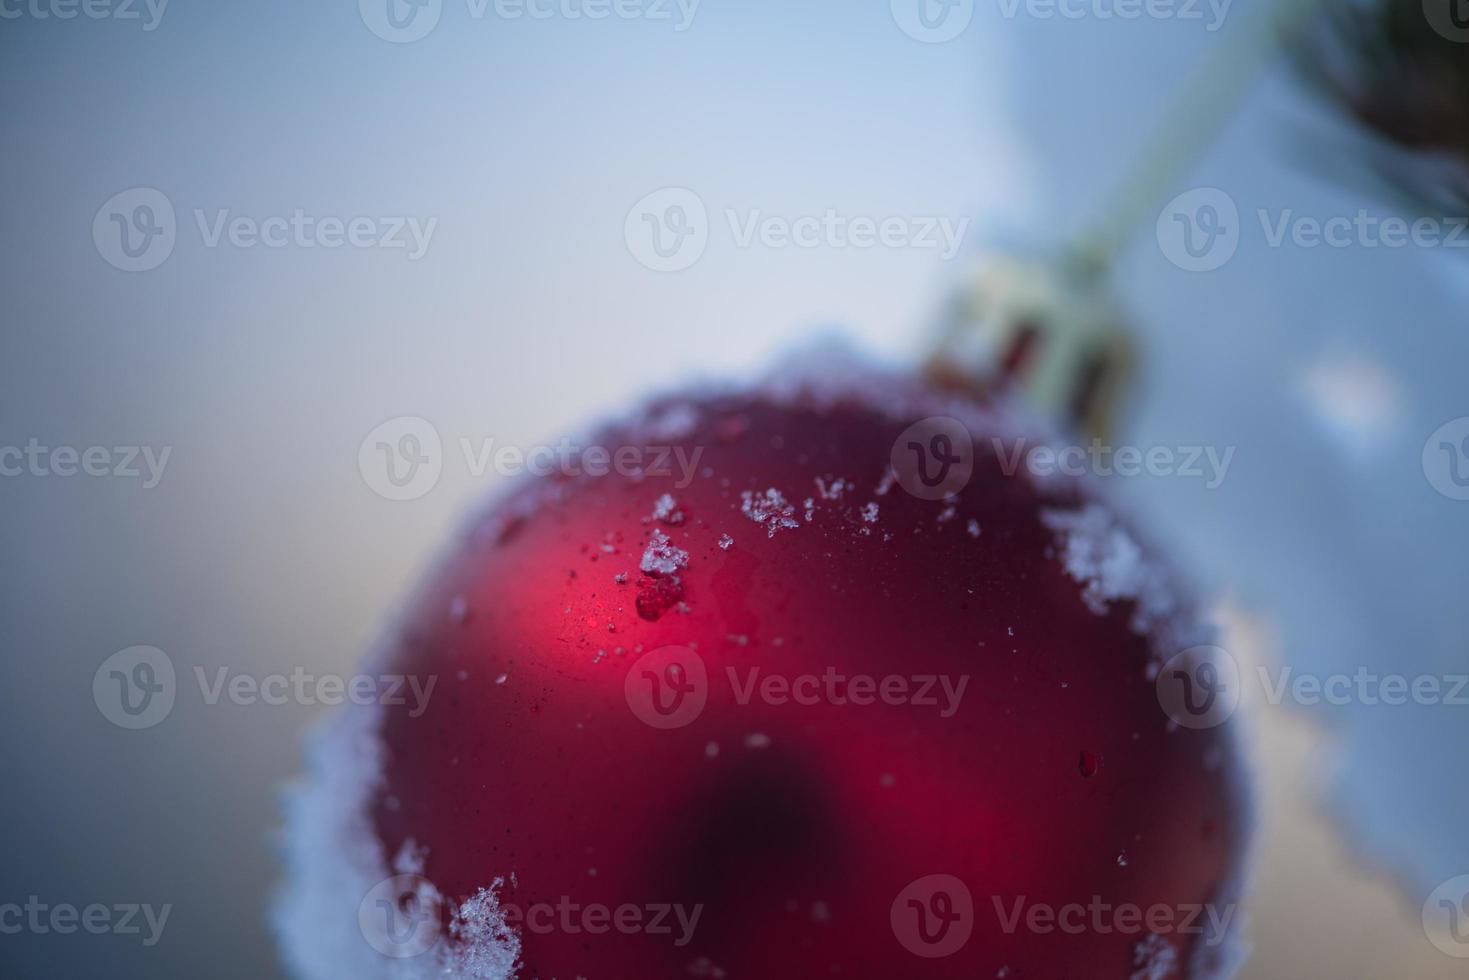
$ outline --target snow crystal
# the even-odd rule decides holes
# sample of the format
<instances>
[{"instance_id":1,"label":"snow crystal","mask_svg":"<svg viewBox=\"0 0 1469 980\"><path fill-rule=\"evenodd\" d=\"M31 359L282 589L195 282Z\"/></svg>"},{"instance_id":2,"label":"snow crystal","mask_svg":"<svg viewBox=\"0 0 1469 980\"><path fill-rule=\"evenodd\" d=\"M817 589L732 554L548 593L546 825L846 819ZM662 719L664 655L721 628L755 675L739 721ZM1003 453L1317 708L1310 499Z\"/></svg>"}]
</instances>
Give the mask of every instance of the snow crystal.
<instances>
[{"instance_id":1,"label":"snow crystal","mask_svg":"<svg viewBox=\"0 0 1469 980\"><path fill-rule=\"evenodd\" d=\"M981 527L977 519L969 519L967 526L967 532L971 538L979 538L981 534Z\"/></svg>"},{"instance_id":2,"label":"snow crystal","mask_svg":"<svg viewBox=\"0 0 1469 980\"><path fill-rule=\"evenodd\" d=\"M870 524L878 522L879 512L879 505L875 502L869 502L862 508L861 515L863 521Z\"/></svg>"},{"instance_id":3,"label":"snow crystal","mask_svg":"<svg viewBox=\"0 0 1469 980\"><path fill-rule=\"evenodd\" d=\"M1177 974L1177 952L1166 938L1157 934L1150 934L1147 939L1136 944L1134 949L1133 966L1136 968L1130 980L1164 980Z\"/></svg>"},{"instance_id":4,"label":"snow crystal","mask_svg":"<svg viewBox=\"0 0 1469 980\"><path fill-rule=\"evenodd\" d=\"M663 575L671 575L688 565L689 554L673 545L668 537L661 532L653 531L649 544L642 557L640 567L643 572L656 576Z\"/></svg>"},{"instance_id":5,"label":"snow crystal","mask_svg":"<svg viewBox=\"0 0 1469 980\"><path fill-rule=\"evenodd\" d=\"M688 972L691 977L700 978L707 978L707 980L724 980L726 972L707 957L700 957L688 966Z\"/></svg>"},{"instance_id":6,"label":"snow crystal","mask_svg":"<svg viewBox=\"0 0 1469 980\"><path fill-rule=\"evenodd\" d=\"M841 500L849 486L848 480L840 478L835 478L829 483L819 476L815 481L821 499L829 501L837 501Z\"/></svg>"},{"instance_id":7,"label":"snow crystal","mask_svg":"<svg viewBox=\"0 0 1469 980\"><path fill-rule=\"evenodd\" d=\"M1067 573L1083 586L1083 598L1089 608L1099 615L1105 615L1112 601L1133 600L1137 603L1132 625L1139 632L1145 632L1174 613L1177 607L1164 570L1147 561L1141 548L1129 533L1104 506L1091 502L1078 511L1047 510L1041 514L1047 527L1065 537L1063 559Z\"/></svg>"},{"instance_id":8,"label":"snow crystal","mask_svg":"<svg viewBox=\"0 0 1469 980\"><path fill-rule=\"evenodd\" d=\"M718 542L718 547L722 550L728 551L735 541L728 533L722 534Z\"/></svg>"},{"instance_id":9,"label":"snow crystal","mask_svg":"<svg viewBox=\"0 0 1469 980\"><path fill-rule=\"evenodd\" d=\"M696 428L700 421L699 411L692 402L680 401L665 406L650 415L645 421L648 435L652 438L673 441L686 437Z\"/></svg>"},{"instance_id":10,"label":"snow crystal","mask_svg":"<svg viewBox=\"0 0 1469 980\"><path fill-rule=\"evenodd\" d=\"M379 733L381 706L353 706L330 717L308 740L308 782L292 788L286 799L286 829L282 845L289 875L272 904L270 918L290 974L300 980L333 980L345 976L370 980L413 980L450 976L470 980L510 980L520 953L520 939L506 922L495 893L504 881L498 878L459 906L450 903L449 938L411 960L385 958L364 939L356 909L365 896L395 874L422 874L425 851L411 840L404 843L390 864L385 860L372 825L370 805L383 784L383 748ZM433 883L424 878L417 887L421 900L436 906L445 902Z\"/></svg>"},{"instance_id":11,"label":"snow crystal","mask_svg":"<svg viewBox=\"0 0 1469 980\"><path fill-rule=\"evenodd\" d=\"M659 497L655 503L652 518L666 524L675 525L682 523L685 518L677 503L671 494L665 493Z\"/></svg>"},{"instance_id":12,"label":"snow crystal","mask_svg":"<svg viewBox=\"0 0 1469 980\"><path fill-rule=\"evenodd\" d=\"M762 495L747 490L742 492L742 513L751 520L766 527L768 531L768 537L773 538L778 530L799 528L800 524L793 517L795 509L777 489L769 488Z\"/></svg>"}]
</instances>

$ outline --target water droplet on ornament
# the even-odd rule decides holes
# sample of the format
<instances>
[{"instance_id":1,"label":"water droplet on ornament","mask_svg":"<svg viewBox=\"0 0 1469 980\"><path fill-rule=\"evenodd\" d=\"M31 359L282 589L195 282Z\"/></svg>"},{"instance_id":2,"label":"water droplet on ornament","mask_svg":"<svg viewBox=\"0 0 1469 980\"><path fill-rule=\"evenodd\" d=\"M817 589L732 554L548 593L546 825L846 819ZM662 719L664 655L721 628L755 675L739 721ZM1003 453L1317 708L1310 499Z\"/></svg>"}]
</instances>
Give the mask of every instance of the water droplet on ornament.
<instances>
[{"instance_id":1,"label":"water droplet on ornament","mask_svg":"<svg viewBox=\"0 0 1469 980\"><path fill-rule=\"evenodd\" d=\"M1082 751L1080 755L1078 767L1081 775L1085 778L1090 778L1096 774L1100 765L1100 757L1093 753L1086 751Z\"/></svg>"},{"instance_id":2,"label":"water droplet on ornament","mask_svg":"<svg viewBox=\"0 0 1469 980\"><path fill-rule=\"evenodd\" d=\"M715 759L719 754L720 748L717 742L710 741L705 747L705 756L709 759Z\"/></svg>"},{"instance_id":3,"label":"water droplet on ornament","mask_svg":"<svg viewBox=\"0 0 1469 980\"><path fill-rule=\"evenodd\" d=\"M658 620L668 610L680 604L684 594L684 589L681 579L675 575L663 577L651 577L641 580L635 606L639 617L650 622Z\"/></svg>"},{"instance_id":4,"label":"water droplet on ornament","mask_svg":"<svg viewBox=\"0 0 1469 980\"><path fill-rule=\"evenodd\" d=\"M508 680L508 673L502 673L495 679L495 684L499 686L504 686Z\"/></svg>"},{"instance_id":5,"label":"water droplet on ornament","mask_svg":"<svg viewBox=\"0 0 1469 980\"><path fill-rule=\"evenodd\" d=\"M769 736L763 733L751 733L745 737L745 747L752 749L761 749L768 748L771 744L771 740Z\"/></svg>"},{"instance_id":6,"label":"water droplet on ornament","mask_svg":"<svg viewBox=\"0 0 1469 980\"><path fill-rule=\"evenodd\" d=\"M1129 864L1129 860L1125 851L1118 854L1116 861L1118 868L1127 868Z\"/></svg>"}]
</instances>

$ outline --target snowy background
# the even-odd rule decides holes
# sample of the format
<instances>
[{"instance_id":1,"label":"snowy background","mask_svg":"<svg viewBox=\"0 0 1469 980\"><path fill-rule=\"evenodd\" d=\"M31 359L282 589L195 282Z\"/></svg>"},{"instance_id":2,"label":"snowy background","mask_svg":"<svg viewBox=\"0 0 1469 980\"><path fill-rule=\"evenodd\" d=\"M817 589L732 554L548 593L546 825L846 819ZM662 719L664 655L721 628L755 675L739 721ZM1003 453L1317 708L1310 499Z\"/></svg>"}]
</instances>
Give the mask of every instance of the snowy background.
<instances>
[{"instance_id":1,"label":"snowy background","mask_svg":"<svg viewBox=\"0 0 1469 980\"><path fill-rule=\"evenodd\" d=\"M47 0L26 1L0 18L0 215L0 445L172 447L162 479L21 474L0 479L0 635L3 639L0 901L172 903L164 940L152 949L114 936L0 936L0 972L7 976L270 977L279 969L262 910L273 880L277 787L299 769L299 735L318 712L309 705L210 705L182 695L164 724L128 733L101 716L90 694L93 674L108 655L138 644L164 649L183 673L348 672L459 517L494 481L447 464L435 490L410 505L382 500L358 473L358 445L385 418L422 415L446 435L534 446L687 373L751 371L812 331L833 325L884 356L916 358L937 302L969 269L928 249L742 246L722 213L968 218L967 246L1059 244L1085 227L1193 65L1264 11L1262 3L1199 4L1202 19L1102 17L1089 1L1074 20L995 0L960 5L969 22L947 43L925 43L904 4L708 0L669 19L510 19L462 0L442 0L434 29L413 44L376 37L371 2L140 5L62 20ZM1117 481L1216 599L1241 663L1284 664L1319 675L1366 670L1440 676L1466 671L1469 504L1438 492L1421 459L1431 433L1467 414L1469 248L1274 245L1260 221L1392 213L1365 189L1324 176L1352 138L1278 70L1263 77L1215 147L1164 197L1212 187L1237 208L1235 253L1211 272L1180 269L1176 245L1146 222L1122 258L1116 282L1147 359L1123 439L1137 445L1236 447L1228 477L1217 490L1177 477ZM1254 704L1264 799L1250 976L1451 977L1463 968L1426 939L1419 912L1432 889L1469 869L1463 758L1469 707L1353 704L1336 707ZM295 214L434 220L427 249L248 247L209 237L221 213L258 220ZM624 234L633 203L668 186L692 190L714 219L703 256L677 274L650 272ZM152 187L176 212L173 251L146 273L94 242L94 217L115 194Z\"/></svg>"}]
</instances>

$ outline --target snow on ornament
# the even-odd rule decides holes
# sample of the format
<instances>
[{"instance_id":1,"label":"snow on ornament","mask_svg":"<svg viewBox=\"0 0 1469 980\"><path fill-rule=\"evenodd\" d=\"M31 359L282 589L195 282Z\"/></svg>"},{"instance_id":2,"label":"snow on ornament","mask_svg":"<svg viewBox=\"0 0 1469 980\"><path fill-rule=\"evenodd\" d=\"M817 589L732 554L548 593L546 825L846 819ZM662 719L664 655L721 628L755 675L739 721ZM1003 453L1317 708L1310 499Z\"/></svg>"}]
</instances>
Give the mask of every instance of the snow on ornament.
<instances>
[{"instance_id":1,"label":"snow on ornament","mask_svg":"<svg viewBox=\"0 0 1469 980\"><path fill-rule=\"evenodd\" d=\"M1039 432L1003 398L972 399L896 374L835 366L822 355L822 380L784 374L758 386L660 400L631 420L606 426L589 445L640 446L675 441L703 465L687 487L659 474L540 477L514 487L471 524L373 655L374 667L441 680L421 714L390 705L348 708L331 717L312 741L307 779L291 796L287 826L288 877L273 914L287 964L299 980L335 978L858 977L1227 977L1237 957L1237 905L1249 814L1232 723L1194 730L1171 722L1154 691L1158 668L1182 648L1209 641L1166 568L1090 486L1003 471L991 438ZM917 421L959 419L972 476L942 500L925 499L892 483L893 443ZM632 580L595 572L603 540L641 557ZM628 655L602 657L612 630ZM676 436L655 422L678 417Z\"/></svg>"}]
</instances>

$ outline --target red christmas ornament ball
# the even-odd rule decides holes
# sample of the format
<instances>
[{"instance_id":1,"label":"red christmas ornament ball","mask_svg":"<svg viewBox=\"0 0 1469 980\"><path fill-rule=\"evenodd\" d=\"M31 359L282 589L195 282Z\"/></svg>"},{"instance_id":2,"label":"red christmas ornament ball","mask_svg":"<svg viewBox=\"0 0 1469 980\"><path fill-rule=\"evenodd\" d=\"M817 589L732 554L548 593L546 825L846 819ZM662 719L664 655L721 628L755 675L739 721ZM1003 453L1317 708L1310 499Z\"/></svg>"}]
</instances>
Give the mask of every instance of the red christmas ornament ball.
<instances>
[{"instance_id":1,"label":"red christmas ornament ball","mask_svg":"<svg viewBox=\"0 0 1469 980\"><path fill-rule=\"evenodd\" d=\"M426 702L354 708L327 727L291 817L292 876L276 914L289 962L307 980L355 961L364 975L643 979L656 977L799 978L1197 978L1227 975L1247 814L1231 724L1193 730L1169 719L1154 688L1159 665L1199 638L1167 575L1088 489L1071 479L1040 479L1015 466L1018 424L1005 413L887 378L865 383L784 386L656 402L635 420L606 428L551 475L517 487L471 527L413 602L374 666L436 684ZM418 916L433 931L396 950L372 939L373 887L404 935Z\"/></svg>"}]
</instances>

